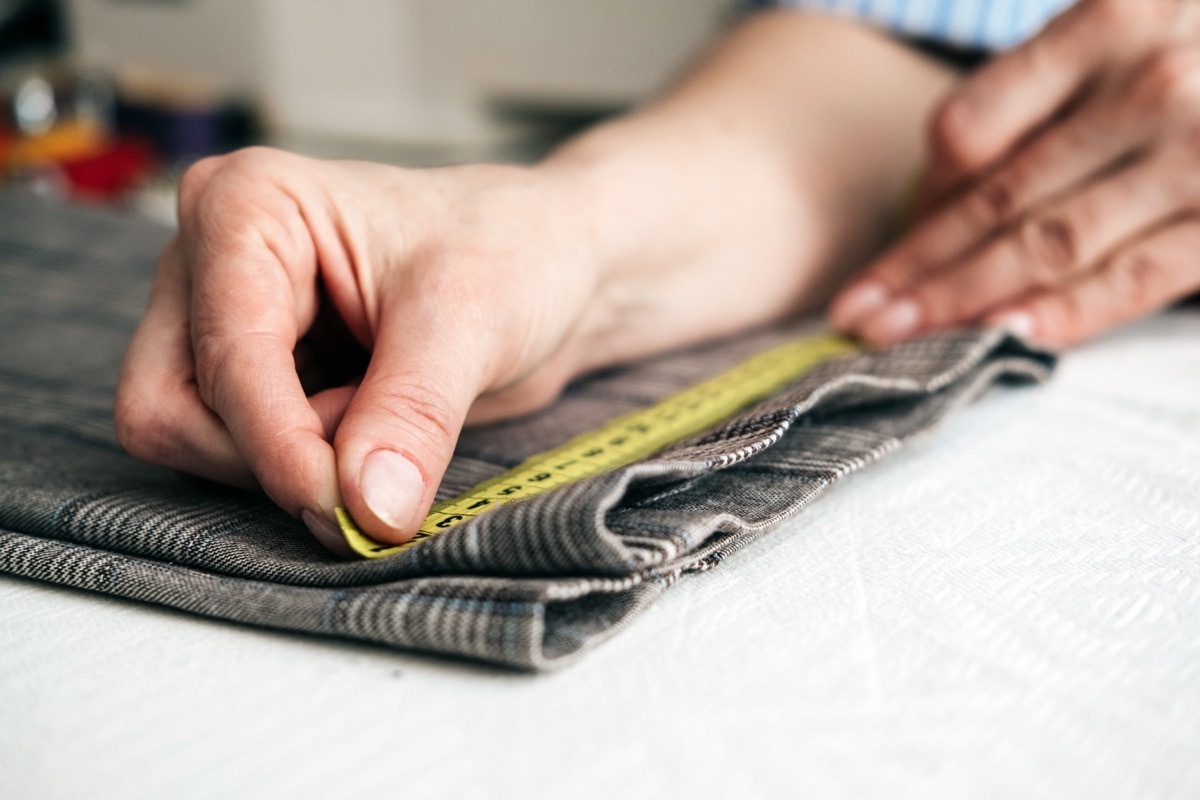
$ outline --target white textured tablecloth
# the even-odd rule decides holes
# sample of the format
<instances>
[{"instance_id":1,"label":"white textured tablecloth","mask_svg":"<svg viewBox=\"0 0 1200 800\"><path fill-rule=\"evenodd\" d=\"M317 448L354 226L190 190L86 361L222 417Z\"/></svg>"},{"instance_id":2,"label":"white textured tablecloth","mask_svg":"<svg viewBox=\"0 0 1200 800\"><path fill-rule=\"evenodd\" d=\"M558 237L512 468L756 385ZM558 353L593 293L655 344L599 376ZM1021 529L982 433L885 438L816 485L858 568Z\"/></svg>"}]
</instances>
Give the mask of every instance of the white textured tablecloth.
<instances>
[{"instance_id":1,"label":"white textured tablecloth","mask_svg":"<svg viewBox=\"0 0 1200 800\"><path fill-rule=\"evenodd\" d=\"M0 798L140 798L629 797L909 797L1200 798L1200 310L1190 309L1151 319L1070 353L1047 387L1001 391L958 413L933 435L847 479L792 522L709 573L686 578L626 630L572 669L531 677L315 638L261 631L9 577L0 577Z\"/></svg>"}]
</instances>

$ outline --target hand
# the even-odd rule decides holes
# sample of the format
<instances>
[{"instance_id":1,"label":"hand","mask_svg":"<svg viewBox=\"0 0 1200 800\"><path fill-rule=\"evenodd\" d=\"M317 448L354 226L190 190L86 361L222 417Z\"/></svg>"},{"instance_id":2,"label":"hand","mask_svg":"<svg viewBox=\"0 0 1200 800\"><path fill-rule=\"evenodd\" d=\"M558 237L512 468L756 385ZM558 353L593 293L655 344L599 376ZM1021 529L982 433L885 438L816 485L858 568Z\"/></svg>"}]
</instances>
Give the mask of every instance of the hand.
<instances>
[{"instance_id":1,"label":"hand","mask_svg":"<svg viewBox=\"0 0 1200 800\"><path fill-rule=\"evenodd\" d=\"M116 427L120 444L139 457L230 484L262 487L275 502L307 523L326 544L338 545L332 509L344 504L364 530L385 541L407 541L423 519L465 420L523 413L547 402L595 353L583 354L604 309L591 302L598 282L587 233L559 210L570 205L552 176L516 168L477 167L419 172L363 163L315 161L261 148L201 162L187 172L181 186L178 233L160 259L147 313L130 344L116 398Z\"/></svg>"},{"instance_id":2,"label":"hand","mask_svg":"<svg viewBox=\"0 0 1200 800\"><path fill-rule=\"evenodd\" d=\"M424 520L463 425L524 414L549 403L579 373L787 315L819 276L793 267L798 231L792 204L733 213L717 202L692 204L696 186L683 185L647 192L637 181L655 162L638 171L617 157L615 175L606 177L606 152L633 149L604 142L568 151L538 168L482 166L416 171L366 163L317 161L256 148L200 162L185 174L180 190L178 235L161 256L147 311L126 354L114 405L118 441L135 456L228 484L263 489L280 507L301 518L321 541L337 551L344 544L333 522L335 507L345 506L365 532L384 542L407 542ZM698 212L680 226L661 225L656 215L663 204ZM599 180L580 179L585 164L601 164ZM618 202L593 184L617 185L615 196L639 202ZM729 192L730 181L717 181L703 191ZM755 181L746 194L763 193L765 184ZM748 259L754 269L730 270ZM678 227L696 234L676 237Z\"/></svg>"},{"instance_id":3,"label":"hand","mask_svg":"<svg viewBox=\"0 0 1200 800\"><path fill-rule=\"evenodd\" d=\"M836 297L830 313L834 324L882 345L931 330L966 323L999 324L1049 345L1068 345L1183 297L1200 288L1200 90L1200 3L1195 0L1083 0L1023 46L995 60L953 91L932 119L933 149L925 204L933 208L907 236L872 264Z\"/></svg>"}]
</instances>

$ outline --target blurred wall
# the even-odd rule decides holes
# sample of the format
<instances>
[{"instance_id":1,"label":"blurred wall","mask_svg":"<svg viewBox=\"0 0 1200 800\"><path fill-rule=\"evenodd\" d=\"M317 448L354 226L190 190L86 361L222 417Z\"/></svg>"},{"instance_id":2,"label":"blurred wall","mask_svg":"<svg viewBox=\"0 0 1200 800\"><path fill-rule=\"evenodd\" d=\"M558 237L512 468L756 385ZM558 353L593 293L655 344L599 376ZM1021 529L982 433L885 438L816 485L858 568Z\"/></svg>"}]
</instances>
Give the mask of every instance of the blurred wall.
<instances>
[{"instance_id":1,"label":"blurred wall","mask_svg":"<svg viewBox=\"0 0 1200 800\"><path fill-rule=\"evenodd\" d=\"M223 89L250 91L259 89L264 72L265 35L267 31L263 3L258 0L67 0L68 32L77 55L90 64L123 69L149 70L201 80Z\"/></svg>"},{"instance_id":2,"label":"blurred wall","mask_svg":"<svg viewBox=\"0 0 1200 800\"><path fill-rule=\"evenodd\" d=\"M221 91L251 93L264 102L272 128L284 139L308 136L411 142L485 143L504 139L512 127L493 112L499 102L553 110L613 107L638 100L676 71L722 23L728 0L67 0L71 38L82 61L123 71L134 70L204 82Z\"/></svg>"}]
</instances>

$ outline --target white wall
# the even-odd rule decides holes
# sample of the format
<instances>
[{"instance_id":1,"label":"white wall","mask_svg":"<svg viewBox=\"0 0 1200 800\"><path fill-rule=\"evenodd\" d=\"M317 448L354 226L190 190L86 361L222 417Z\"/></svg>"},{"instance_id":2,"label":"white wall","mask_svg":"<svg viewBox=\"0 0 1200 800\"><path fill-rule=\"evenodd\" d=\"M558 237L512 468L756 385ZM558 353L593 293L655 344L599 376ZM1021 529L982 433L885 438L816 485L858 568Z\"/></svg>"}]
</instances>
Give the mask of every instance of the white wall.
<instances>
[{"instance_id":1,"label":"white wall","mask_svg":"<svg viewBox=\"0 0 1200 800\"><path fill-rule=\"evenodd\" d=\"M682 65L718 25L727 0L68 0L73 37L80 56L91 63L202 78L221 90L257 93L269 109L272 122L284 137L310 135L394 141L481 143L502 138L507 128L488 113L493 99L578 107L626 103L644 96Z\"/></svg>"},{"instance_id":2,"label":"white wall","mask_svg":"<svg viewBox=\"0 0 1200 800\"><path fill-rule=\"evenodd\" d=\"M420 0L254 0L263 6L267 23L263 36L266 53L264 80L266 97L281 126L293 132L373 139L436 140L474 140L490 136L493 131L468 90L456 85L440 66L436 55L446 46L429 35Z\"/></svg>"},{"instance_id":3,"label":"white wall","mask_svg":"<svg viewBox=\"0 0 1200 800\"><path fill-rule=\"evenodd\" d=\"M88 64L118 68L168 72L173 77L183 76L226 90L243 91L258 90L264 69L263 44L266 29L260 0L178 0L174 2L155 2L147 0L67 0L68 24L76 53Z\"/></svg>"}]
</instances>

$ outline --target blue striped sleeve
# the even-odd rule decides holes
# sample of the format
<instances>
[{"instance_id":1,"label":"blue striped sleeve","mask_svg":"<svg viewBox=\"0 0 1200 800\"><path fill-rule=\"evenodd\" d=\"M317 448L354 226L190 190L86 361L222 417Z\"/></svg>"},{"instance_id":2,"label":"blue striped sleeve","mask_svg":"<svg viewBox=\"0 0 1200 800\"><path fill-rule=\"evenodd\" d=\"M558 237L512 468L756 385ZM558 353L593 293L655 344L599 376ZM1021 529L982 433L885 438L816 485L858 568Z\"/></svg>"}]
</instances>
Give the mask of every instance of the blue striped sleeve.
<instances>
[{"instance_id":1,"label":"blue striped sleeve","mask_svg":"<svg viewBox=\"0 0 1200 800\"><path fill-rule=\"evenodd\" d=\"M957 47L990 50L1005 49L1033 35L1051 18L1075 0L769 0L758 5L791 6L854 16L904 36L929 39Z\"/></svg>"}]
</instances>

